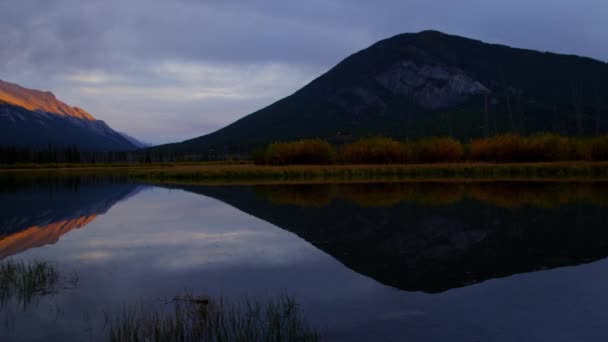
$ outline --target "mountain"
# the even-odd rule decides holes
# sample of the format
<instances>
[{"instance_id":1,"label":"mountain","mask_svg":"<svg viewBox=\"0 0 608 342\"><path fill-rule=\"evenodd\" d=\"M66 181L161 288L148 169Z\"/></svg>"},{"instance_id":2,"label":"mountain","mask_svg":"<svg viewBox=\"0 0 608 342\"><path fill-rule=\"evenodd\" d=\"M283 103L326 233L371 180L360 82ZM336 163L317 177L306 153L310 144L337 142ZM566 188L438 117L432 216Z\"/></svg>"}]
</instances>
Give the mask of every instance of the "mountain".
<instances>
[{"instance_id":1,"label":"mountain","mask_svg":"<svg viewBox=\"0 0 608 342\"><path fill-rule=\"evenodd\" d=\"M84 110L77 107L71 107L57 99L53 93L24 88L18 85L0 80L0 145L8 145L24 147L45 148L51 145L58 147L63 146L78 146L81 150L96 151L109 151L132 150L140 147L134 142L115 131L104 122L96 119Z\"/></svg>"},{"instance_id":2,"label":"mountain","mask_svg":"<svg viewBox=\"0 0 608 342\"><path fill-rule=\"evenodd\" d=\"M401 34L379 42L347 58L330 70L290 96L243 118L213 133L177 144L165 145L160 149L169 151L244 150L273 141L312 137L319 137L335 141L348 141L361 136L383 135L406 139L438 135L448 135L463 139L508 132L527 134L543 131L548 131L571 135L592 135L608 132L608 82L608 64L590 58L513 48L446 34L435 31L425 31L414 34Z\"/></svg>"},{"instance_id":3,"label":"mountain","mask_svg":"<svg viewBox=\"0 0 608 342\"><path fill-rule=\"evenodd\" d=\"M121 135L131 143L139 149L150 147L152 145L143 142L123 132L117 132Z\"/></svg>"}]
</instances>

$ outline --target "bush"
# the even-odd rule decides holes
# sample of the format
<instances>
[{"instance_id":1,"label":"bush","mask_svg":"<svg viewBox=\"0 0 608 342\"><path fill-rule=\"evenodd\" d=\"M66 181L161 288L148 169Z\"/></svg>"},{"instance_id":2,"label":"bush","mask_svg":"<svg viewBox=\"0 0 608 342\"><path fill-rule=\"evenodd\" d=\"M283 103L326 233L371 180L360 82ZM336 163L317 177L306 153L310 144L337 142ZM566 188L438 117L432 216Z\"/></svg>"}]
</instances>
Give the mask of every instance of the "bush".
<instances>
[{"instance_id":1,"label":"bush","mask_svg":"<svg viewBox=\"0 0 608 342\"><path fill-rule=\"evenodd\" d=\"M529 161L550 161L571 160L576 159L576 147L575 142L572 138L546 133L532 136L528 138L524 139L525 144L524 148L525 158Z\"/></svg>"},{"instance_id":2,"label":"bush","mask_svg":"<svg viewBox=\"0 0 608 342\"><path fill-rule=\"evenodd\" d=\"M493 137L481 139L476 139L471 142L469 154L469 159L479 161L517 161L523 159L523 154L525 150L525 144L524 140L520 135L508 134L506 135L500 135Z\"/></svg>"},{"instance_id":3,"label":"bush","mask_svg":"<svg viewBox=\"0 0 608 342\"><path fill-rule=\"evenodd\" d=\"M403 163L407 162L411 153L408 146L404 143L396 141L389 138L377 137L363 139L353 143L342 146L339 151L338 161L342 163L359 164L386 164Z\"/></svg>"},{"instance_id":4,"label":"bush","mask_svg":"<svg viewBox=\"0 0 608 342\"><path fill-rule=\"evenodd\" d=\"M271 144L266 149L253 152L254 163L279 165L294 164L326 164L334 162L345 164L379 164L457 162L465 158L470 161L507 162L530 162L583 160L608 161L608 135L592 138L577 138L548 133L543 133L527 137L514 134L507 134L486 138L475 139L466 145L450 137L438 137L422 139L413 143L406 143L383 137L366 138L340 147L336 153L329 143L316 139Z\"/></svg>"},{"instance_id":5,"label":"bush","mask_svg":"<svg viewBox=\"0 0 608 342\"><path fill-rule=\"evenodd\" d=\"M252 153L252 159L255 165L260 165L266 164L266 149L262 148L256 148Z\"/></svg>"},{"instance_id":6,"label":"bush","mask_svg":"<svg viewBox=\"0 0 608 342\"><path fill-rule=\"evenodd\" d=\"M292 142L281 142L270 144L263 153L258 151L254 156L254 160L258 163L274 165L303 164L327 164L333 161L334 150L330 144L325 141L318 139L309 139Z\"/></svg>"},{"instance_id":7,"label":"bush","mask_svg":"<svg viewBox=\"0 0 608 342\"><path fill-rule=\"evenodd\" d=\"M464 154L464 146L458 141L449 137L445 137L443 138L429 138L420 140L414 143L414 148L416 161L421 162L452 162L461 160Z\"/></svg>"},{"instance_id":8,"label":"bush","mask_svg":"<svg viewBox=\"0 0 608 342\"><path fill-rule=\"evenodd\" d=\"M471 142L468 156L469 160L476 161L509 162L525 162L554 161L577 160L591 160L594 147L596 145L597 157L600 158L602 148L601 138L587 139L583 140L576 138L568 137L547 133L543 133L527 137L510 134L480 139L476 139ZM606 150L608 152L608 144Z\"/></svg>"},{"instance_id":9,"label":"bush","mask_svg":"<svg viewBox=\"0 0 608 342\"><path fill-rule=\"evenodd\" d=\"M167 341L194 341L198 342L233 341L318 341L321 336L306 322L298 305L291 297L282 296L277 299L260 302L246 300L242 301L228 301L222 298L214 300L206 297L197 297L188 294L178 297L166 307L147 307L136 305L125 307L124 312L114 316L108 316L106 326L106 340L114 342Z\"/></svg>"},{"instance_id":10,"label":"bush","mask_svg":"<svg viewBox=\"0 0 608 342\"><path fill-rule=\"evenodd\" d=\"M600 137L593 138L587 143L589 147L588 151L590 155L590 159L597 161L603 161L608 160L608 136L602 136Z\"/></svg>"}]
</instances>

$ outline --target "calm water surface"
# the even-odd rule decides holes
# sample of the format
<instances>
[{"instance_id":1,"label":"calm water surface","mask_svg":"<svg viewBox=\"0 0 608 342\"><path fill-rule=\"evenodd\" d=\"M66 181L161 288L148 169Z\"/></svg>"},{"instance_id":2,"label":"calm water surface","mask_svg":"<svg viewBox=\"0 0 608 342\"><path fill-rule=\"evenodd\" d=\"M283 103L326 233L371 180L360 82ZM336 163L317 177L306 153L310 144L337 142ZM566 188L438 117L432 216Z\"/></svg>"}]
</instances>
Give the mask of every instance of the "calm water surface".
<instances>
[{"instance_id":1,"label":"calm water surface","mask_svg":"<svg viewBox=\"0 0 608 342\"><path fill-rule=\"evenodd\" d=\"M222 186L148 186L114 178L83 177L51 181L18 179L0 182L0 259L51 261L61 272L77 278L51 294L39 296L27 306L11 302L0 305L0 341L99 341L106 317L132 303L160 303L185 292L228 298L269 299L285 293L297 299L308 321L329 341L606 341L608 313L608 183L493 183L471 184L445 183Z\"/></svg>"}]
</instances>

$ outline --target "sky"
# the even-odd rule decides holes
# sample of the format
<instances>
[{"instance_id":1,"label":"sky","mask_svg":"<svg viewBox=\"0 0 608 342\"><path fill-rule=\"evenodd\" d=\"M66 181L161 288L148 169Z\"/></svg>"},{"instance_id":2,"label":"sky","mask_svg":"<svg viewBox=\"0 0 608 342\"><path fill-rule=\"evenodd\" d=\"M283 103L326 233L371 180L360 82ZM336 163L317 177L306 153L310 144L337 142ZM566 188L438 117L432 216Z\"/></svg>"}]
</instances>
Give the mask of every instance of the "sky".
<instances>
[{"instance_id":1,"label":"sky","mask_svg":"<svg viewBox=\"0 0 608 342\"><path fill-rule=\"evenodd\" d=\"M311 0L305 1L263 0L0 0L0 79L31 88L51 91L64 102L81 107L116 129L152 144L181 141L209 133L291 94L351 54L385 38L401 33L433 29L495 43L546 51L582 55L608 62L608 1L602 0L349 0Z\"/></svg>"}]
</instances>

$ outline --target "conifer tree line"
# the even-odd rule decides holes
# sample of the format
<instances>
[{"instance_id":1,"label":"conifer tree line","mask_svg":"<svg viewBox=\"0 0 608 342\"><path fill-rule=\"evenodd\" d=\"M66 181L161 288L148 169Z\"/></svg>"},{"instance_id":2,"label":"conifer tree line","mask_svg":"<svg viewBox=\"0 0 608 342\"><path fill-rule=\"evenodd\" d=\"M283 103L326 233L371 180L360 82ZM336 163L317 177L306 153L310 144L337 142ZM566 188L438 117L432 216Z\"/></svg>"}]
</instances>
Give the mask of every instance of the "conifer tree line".
<instances>
[{"instance_id":1,"label":"conifer tree line","mask_svg":"<svg viewBox=\"0 0 608 342\"><path fill-rule=\"evenodd\" d=\"M39 148L9 145L0 146L0 163L5 164L21 164L34 163L38 164L53 163L100 163L129 162L129 152L100 152L82 151L76 146L59 146L49 145L45 148Z\"/></svg>"}]
</instances>

